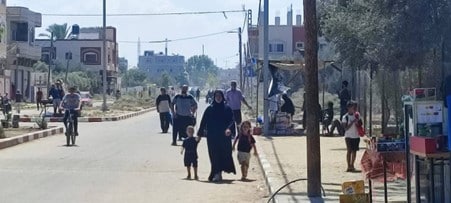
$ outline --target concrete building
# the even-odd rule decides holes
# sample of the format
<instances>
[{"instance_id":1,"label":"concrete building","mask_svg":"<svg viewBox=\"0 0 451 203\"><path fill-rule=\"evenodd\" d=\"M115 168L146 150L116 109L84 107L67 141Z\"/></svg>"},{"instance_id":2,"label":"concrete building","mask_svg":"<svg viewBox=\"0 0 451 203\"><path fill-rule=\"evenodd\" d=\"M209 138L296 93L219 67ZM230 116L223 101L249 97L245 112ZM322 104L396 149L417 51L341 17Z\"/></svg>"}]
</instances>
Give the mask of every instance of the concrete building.
<instances>
[{"instance_id":1,"label":"concrete building","mask_svg":"<svg viewBox=\"0 0 451 203\"><path fill-rule=\"evenodd\" d=\"M10 85L10 70L6 70L7 64L7 43L6 38L7 33L6 6L6 0L2 0L1 2L0 0L0 94L3 95L7 92L9 93Z\"/></svg>"},{"instance_id":2,"label":"concrete building","mask_svg":"<svg viewBox=\"0 0 451 203\"><path fill-rule=\"evenodd\" d=\"M305 29L302 23L302 15L296 15L295 24L293 24L293 12L290 8L287 13L287 24L281 24L280 16L275 16L275 24L269 26L269 60L278 60L285 61L301 59L304 53L305 35ZM263 26L257 26L259 25L263 25L263 12L257 25L250 24L248 28L248 44L250 55L253 58L261 60L263 59ZM319 57L322 58L325 52L330 53L330 47L323 37L319 37Z\"/></svg>"},{"instance_id":3,"label":"concrete building","mask_svg":"<svg viewBox=\"0 0 451 203\"><path fill-rule=\"evenodd\" d=\"M156 54L154 51L145 51L143 56L139 56L138 68L146 72L150 80L158 80L164 72L173 77L178 76L184 73L185 60L184 56L178 55L167 55L161 52Z\"/></svg>"},{"instance_id":4,"label":"concrete building","mask_svg":"<svg viewBox=\"0 0 451 203\"><path fill-rule=\"evenodd\" d=\"M53 52L55 53L54 60L54 64L63 64L65 68L68 64L69 67L82 67L89 71L97 73L99 78L99 82L102 81L103 66L106 61L102 59L103 55L103 51L102 28L81 28L78 33L71 35L70 39L62 39L54 40L53 45ZM117 78L118 74L118 44L116 40L116 28L112 27L107 27L107 72L108 90L114 90L118 88ZM42 49L42 59L49 59L52 50L50 39L37 39L36 42ZM72 56L69 58L66 56Z\"/></svg>"},{"instance_id":5,"label":"concrete building","mask_svg":"<svg viewBox=\"0 0 451 203\"><path fill-rule=\"evenodd\" d=\"M15 92L19 91L24 95L25 99L29 99L34 93L33 81L32 80L33 66L41 57L41 49L35 43L35 27L41 27L41 14L31 11L27 8L23 7L6 7L7 14L6 19L7 35L6 40L8 45L7 48L7 69L11 71L11 76L6 71L4 74L5 80L3 90L10 93L11 98L15 98ZM9 84L9 77L11 82Z\"/></svg>"}]
</instances>

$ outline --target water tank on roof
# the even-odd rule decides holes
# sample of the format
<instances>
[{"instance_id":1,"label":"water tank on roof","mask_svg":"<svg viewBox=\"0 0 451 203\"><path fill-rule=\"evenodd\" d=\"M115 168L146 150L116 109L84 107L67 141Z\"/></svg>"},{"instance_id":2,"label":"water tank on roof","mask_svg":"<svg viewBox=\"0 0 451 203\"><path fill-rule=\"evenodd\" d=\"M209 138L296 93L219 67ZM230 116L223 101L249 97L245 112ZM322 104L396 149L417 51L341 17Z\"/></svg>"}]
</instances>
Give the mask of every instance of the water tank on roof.
<instances>
[{"instance_id":1,"label":"water tank on roof","mask_svg":"<svg viewBox=\"0 0 451 203\"><path fill-rule=\"evenodd\" d=\"M70 34L77 35L80 33L80 29L79 25L75 24L72 26L72 33Z\"/></svg>"}]
</instances>

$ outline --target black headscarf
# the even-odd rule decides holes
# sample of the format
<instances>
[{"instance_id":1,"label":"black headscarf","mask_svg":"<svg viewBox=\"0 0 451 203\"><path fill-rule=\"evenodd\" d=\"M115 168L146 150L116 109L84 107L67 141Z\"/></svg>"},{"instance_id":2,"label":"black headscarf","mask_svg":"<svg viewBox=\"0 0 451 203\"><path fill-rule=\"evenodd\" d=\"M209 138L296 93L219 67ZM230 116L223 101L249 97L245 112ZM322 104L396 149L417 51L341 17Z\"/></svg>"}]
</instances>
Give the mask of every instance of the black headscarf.
<instances>
[{"instance_id":1,"label":"black headscarf","mask_svg":"<svg viewBox=\"0 0 451 203\"><path fill-rule=\"evenodd\" d=\"M223 107L225 103L225 99L224 94L222 90L215 90L213 96L213 100L212 105L216 107L221 107L219 106ZM215 98L216 94L220 94L222 97L222 101L219 103L216 102Z\"/></svg>"}]
</instances>

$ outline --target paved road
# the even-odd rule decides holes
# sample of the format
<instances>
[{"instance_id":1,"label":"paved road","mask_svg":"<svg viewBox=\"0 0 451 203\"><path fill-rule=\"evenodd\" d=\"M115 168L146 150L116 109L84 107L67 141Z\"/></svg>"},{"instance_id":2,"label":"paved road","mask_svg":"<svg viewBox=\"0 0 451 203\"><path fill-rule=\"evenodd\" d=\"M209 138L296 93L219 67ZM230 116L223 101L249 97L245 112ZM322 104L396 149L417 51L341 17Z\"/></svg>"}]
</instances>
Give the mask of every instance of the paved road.
<instances>
[{"instance_id":1,"label":"paved road","mask_svg":"<svg viewBox=\"0 0 451 203\"><path fill-rule=\"evenodd\" d=\"M262 202L266 189L260 169L254 156L249 177L257 180L250 182L239 182L240 174L234 175L224 175L225 181L221 184L210 183L206 181L209 171L209 162L204 139L199 147L199 167L200 181L194 181L184 180L186 173L179 147L170 146L171 139L169 134L160 134L157 113L151 112L142 116L118 122L90 123L82 123L77 147L63 147L65 140L63 136L50 137L0 151L0 202L12 203L21 202L43 202L47 203L76 202L211 202Z\"/></svg>"}]
</instances>

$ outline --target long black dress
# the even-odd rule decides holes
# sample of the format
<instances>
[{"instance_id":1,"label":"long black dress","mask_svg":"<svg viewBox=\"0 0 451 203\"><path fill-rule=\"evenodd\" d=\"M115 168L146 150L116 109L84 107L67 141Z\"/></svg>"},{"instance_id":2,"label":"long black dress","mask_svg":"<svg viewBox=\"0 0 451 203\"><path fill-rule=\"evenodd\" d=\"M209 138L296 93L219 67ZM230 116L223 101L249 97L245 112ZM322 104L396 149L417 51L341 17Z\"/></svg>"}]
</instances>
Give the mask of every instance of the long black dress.
<instances>
[{"instance_id":1,"label":"long black dress","mask_svg":"<svg viewBox=\"0 0 451 203\"><path fill-rule=\"evenodd\" d=\"M226 136L225 132L227 128L232 129L234 126L233 113L230 107L224 104L224 102L218 103L215 101L206 109L202 118L198 132L200 136L207 136L207 141L209 156L211 164L211 171L208 179L211 181L214 175L221 172L233 173L236 174L236 172L232 156L232 147L231 136Z\"/></svg>"}]
</instances>

